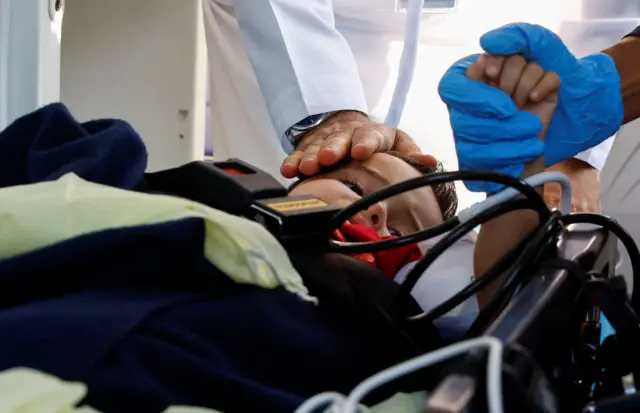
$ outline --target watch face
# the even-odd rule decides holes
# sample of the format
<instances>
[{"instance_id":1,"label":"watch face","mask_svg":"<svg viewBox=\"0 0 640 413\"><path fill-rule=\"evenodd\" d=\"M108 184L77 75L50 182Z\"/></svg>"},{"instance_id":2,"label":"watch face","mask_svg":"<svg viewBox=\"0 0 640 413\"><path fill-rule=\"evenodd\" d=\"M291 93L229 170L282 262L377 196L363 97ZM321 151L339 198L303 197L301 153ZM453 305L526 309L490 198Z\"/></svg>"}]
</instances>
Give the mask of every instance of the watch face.
<instances>
[{"instance_id":1,"label":"watch face","mask_svg":"<svg viewBox=\"0 0 640 413\"><path fill-rule=\"evenodd\" d=\"M307 128L315 126L325 115L326 114L319 114L317 115L313 115L309 116L298 123L295 126L296 129L304 130Z\"/></svg>"}]
</instances>

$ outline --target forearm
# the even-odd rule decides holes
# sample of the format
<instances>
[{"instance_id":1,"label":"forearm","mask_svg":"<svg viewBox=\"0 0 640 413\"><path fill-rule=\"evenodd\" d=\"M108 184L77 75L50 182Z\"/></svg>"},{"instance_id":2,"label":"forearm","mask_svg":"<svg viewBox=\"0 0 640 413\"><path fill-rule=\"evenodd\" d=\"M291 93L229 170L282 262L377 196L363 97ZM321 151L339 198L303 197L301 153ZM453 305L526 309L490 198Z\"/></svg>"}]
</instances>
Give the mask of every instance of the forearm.
<instances>
[{"instance_id":1,"label":"forearm","mask_svg":"<svg viewBox=\"0 0 640 413\"><path fill-rule=\"evenodd\" d=\"M340 110L353 110L367 112L366 102L355 59L345 39L335 28L332 0L235 0L234 5L247 52L255 72L271 118L279 137L291 126L310 115Z\"/></svg>"},{"instance_id":2,"label":"forearm","mask_svg":"<svg viewBox=\"0 0 640 413\"><path fill-rule=\"evenodd\" d=\"M613 57L621 79L621 87L624 109L624 123L630 122L640 117L640 37L636 36L630 36L603 52ZM636 30L640 36L640 31Z\"/></svg>"},{"instance_id":3,"label":"forearm","mask_svg":"<svg viewBox=\"0 0 640 413\"><path fill-rule=\"evenodd\" d=\"M474 251L474 273L476 277L481 277L491 268L507 253L535 229L539 222L537 212L529 210L520 210L508 213L494 219L482 225ZM490 301L497 287L502 281L501 277L478 293L478 304L481 309ZM522 179L544 171L544 161L540 159L525 169ZM539 191L542 195L542 187Z\"/></svg>"}]
</instances>

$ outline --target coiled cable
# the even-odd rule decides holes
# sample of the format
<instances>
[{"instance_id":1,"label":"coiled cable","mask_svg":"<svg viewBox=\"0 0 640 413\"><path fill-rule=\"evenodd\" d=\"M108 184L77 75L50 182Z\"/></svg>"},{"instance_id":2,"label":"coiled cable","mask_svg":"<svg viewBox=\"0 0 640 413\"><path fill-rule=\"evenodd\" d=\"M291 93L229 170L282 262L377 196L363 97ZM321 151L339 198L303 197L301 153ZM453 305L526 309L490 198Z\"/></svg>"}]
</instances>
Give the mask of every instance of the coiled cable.
<instances>
[{"instance_id":1,"label":"coiled cable","mask_svg":"<svg viewBox=\"0 0 640 413\"><path fill-rule=\"evenodd\" d=\"M367 209L377 203L397 195L413 190L428 186L461 180L474 181L485 181L498 183L514 189L508 193L512 197L519 193L526 197L531 203L531 208L538 212L541 220L546 221L550 213L543 199L533 187L525 182L507 175L495 172L471 171L455 171L451 172L441 172L425 175L401 182L385 188L363 197L337 213L333 218L329 230L330 234L350 218L358 213ZM425 240L443 234L452 229L460 222L459 218L452 218L437 226L416 233L382 241L363 243L347 243L329 240L329 250L333 252L346 253L372 252L396 248ZM473 214L469 213L465 214L465 220L471 219L475 214L479 213L485 208L478 205L473 206ZM492 200L489 205L493 205L497 202Z\"/></svg>"},{"instance_id":2,"label":"coiled cable","mask_svg":"<svg viewBox=\"0 0 640 413\"><path fill-rule=\"evenodd\" d=\"M412 290L429 266L445 251L461 238L476 227L500 216L513 211L527 209L535 209L529 200L514 200L495 205L491 208L481 212L480 214L466 222L461 224L454 229L428 251L418 263L414 266L400 285L396 298L396 305L399 306L408 299ZM410 320L417 320L425 317L426 312L419 315L409 317Z\"/></svg>"},{"instance_id":3,"label":"coiled cable","mask_svg":"<svg viewBox=\"0 0 640 413\"><path fill-rule=\"evenodd\" d=\"M534 233L527 236L508 252L491 268L486 273L480 277L476 277L473 281L457 293L429 311L409 318L411 320L422 320L427 322L431 322L451 311L494 281L501 275L511 267L516 260L523 252L532 240ZM509 212L514 210L527 209L526 201L519 200L513 203L508 210ZM491 213L491 210L487 210L487 214ZM520 207L520 203L525 203ZM496 215L501 215L496 211Z\"/></svg>"}]
</instances>

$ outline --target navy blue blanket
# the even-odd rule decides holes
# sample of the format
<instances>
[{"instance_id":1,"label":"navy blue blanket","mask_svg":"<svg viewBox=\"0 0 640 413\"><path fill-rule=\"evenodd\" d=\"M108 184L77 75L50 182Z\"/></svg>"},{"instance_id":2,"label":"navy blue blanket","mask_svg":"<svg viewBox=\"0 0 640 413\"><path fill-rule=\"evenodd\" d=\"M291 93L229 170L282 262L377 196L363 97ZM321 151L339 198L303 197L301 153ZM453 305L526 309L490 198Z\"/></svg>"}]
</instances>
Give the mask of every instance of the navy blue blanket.
<instances>
[{"instance_id":1,"label":"navy blue blanket","mask_svg":"<svg viewBox=\"0 0 640 413\"><path fill-rule=\"evenodd\" d=\"M141 182L147 165L147 153L142 140L129 124L121 120L103 119L82 123L78 123L63 104L55 103L42 108L17 120L0 133L0 187L34 183L55 180L72 171L85 180L124 189L133 189Z\"/></svg>"},{"instance_id":2,"label":"navy blue blanket","mask_svg":"<svg viewBox=\"0 0 640 413\"><path fill-rule=\"evenodd\" d=\"M398 355L378 337L364 334L344 314L327 312L283 290L265 290L233 283L202 256L204 227L202 220L190 219L157 225L108 231L86 235L0 262L0 370L23 365L48 372L65 379L88 383L89 393L85 402L106 412L155 412L176 404L210 407L226 412L291 412L306 398L325 390L348 391L362 379L397 360ZM137 188L143 178L147 154L140 138L128 124L113 119L78 124L63 105L54 104L21 118L0 134L0 187L56 179L70 171L88 180L125 189Z\"/></svg>"}]
</instances>

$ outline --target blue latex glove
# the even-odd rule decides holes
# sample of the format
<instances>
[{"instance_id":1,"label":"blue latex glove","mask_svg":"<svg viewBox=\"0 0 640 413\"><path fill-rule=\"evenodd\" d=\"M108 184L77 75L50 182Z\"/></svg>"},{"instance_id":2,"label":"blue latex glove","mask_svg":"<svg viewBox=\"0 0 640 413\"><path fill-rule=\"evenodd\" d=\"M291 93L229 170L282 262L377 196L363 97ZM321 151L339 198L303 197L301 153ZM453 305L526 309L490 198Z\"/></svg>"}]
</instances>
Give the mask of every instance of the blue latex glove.
<instances>
[{"instance_id":1,"label":"blue latex glove","mask_svg":"<svg viewBox=\"0 0 640 413\"><path fill-rule=\"evenodd\" d=\"M537 63L547 72L556 72L562 80L558 107L545 137L545 154L547 166L569 159L581 152L595 146L615 134L622 124L624 115L620 85L620 78L614 60L607 55L600 52L577 60L571 53L557 35L542 26L520 23L505 26L487 33L481 39L481 46L487 53L496 55L521 54L527 61Z\"/></svg>"},{"instance_id":2,"label":"blue latex glove","mask_svg":"<svg viewBox=\"0 0 640 413\"><path fill-rule=\"evenodd\" d=\"M481 45L486 52L496 55L521 54L528 61L538 63L546 72L555 71L562 81L558 107L545 137L544 152L546 165L551 165L571 158L579 153L596 145L614 134L619 128L623 120L623 109L620 88L620 78L612 58L604 54L591 55L577 60L558 37L549 30L537 25L519 23L505 26L487 33L481 39ZM461 78L465 73L454 69L459 62L443 76L440 87L440 95L450 109L452 127L457 140L465 141L465 151L457 141L458 155L461 165L471 168L476 163L471 161L480 155L472 153L471 140L487 145L494 141L495 152L483 162L484 169L490 169L518 176L531 153L510 145L508 141L496 139L507 130L513 129L510 136L518 135L528 143L532 136L525 136L525 129L533 129L533 121L526 122L526 127L520 122L515 122L514 107L507 105L504 94L489 94L487 86L468 81L465 85L466 91L459 89L463 84ZM500 186L478 183L466 183L468 188L475 191L493 191ZM521 163L504 166L511 160L516 160L518 154L525 160Z\"/></svg>"},{"instance_id":3,"label":"blue latex glove","mask_svg":"<svg viewBox=\"0 0 640 413\"><path fill-rule=\"evenodd\" d=\"M525 163L538 159L544 154L544 143L538 138L543 126L539 117L531 113L518 110L512 98L501 90L483 83L474 81L465 76L466 69L477 59L478 55L472 55L453 64L443 77L439 85L439 93L442 99L448 106L460 170L488 170L505 173L518 178L523 171ZM502 185L486 182L465 182L467 189L477 192L495 192L501 189Z\"/></svg>"}]
</instances>

